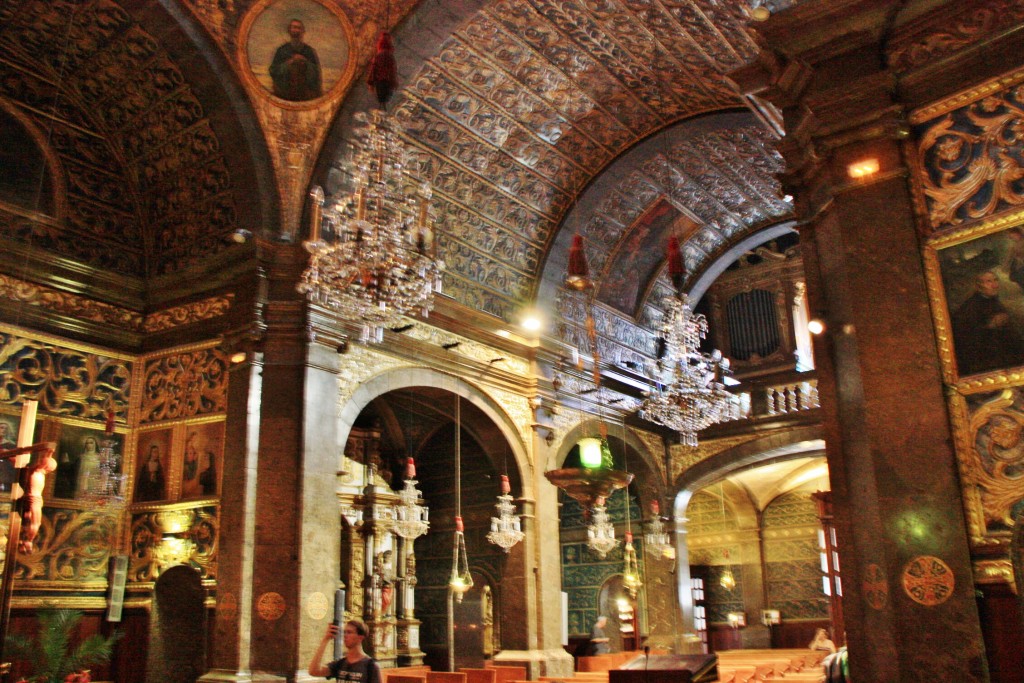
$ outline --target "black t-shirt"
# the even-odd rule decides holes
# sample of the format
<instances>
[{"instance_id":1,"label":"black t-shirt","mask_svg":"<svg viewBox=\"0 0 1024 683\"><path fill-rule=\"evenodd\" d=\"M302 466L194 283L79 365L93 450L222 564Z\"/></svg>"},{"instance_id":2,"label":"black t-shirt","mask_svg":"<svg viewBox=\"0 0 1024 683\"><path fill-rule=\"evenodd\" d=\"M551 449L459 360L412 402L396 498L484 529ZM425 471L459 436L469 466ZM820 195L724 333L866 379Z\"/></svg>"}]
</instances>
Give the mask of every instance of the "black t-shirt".
<instances>
[{"instance_id":1,"label":"black t-shirt","mask_svg":"<svg viewBox=\"0 0 1024 683\"><path fill-rule=\"evenodd\" d=\"M329 671L327 679L335 678L339 681L348 681L352 683L380 683L380 672L376 661L368 656L354 663L348 662L347 658L343 658L330 662L327 666Z\"/></svg>"}]
</instances>

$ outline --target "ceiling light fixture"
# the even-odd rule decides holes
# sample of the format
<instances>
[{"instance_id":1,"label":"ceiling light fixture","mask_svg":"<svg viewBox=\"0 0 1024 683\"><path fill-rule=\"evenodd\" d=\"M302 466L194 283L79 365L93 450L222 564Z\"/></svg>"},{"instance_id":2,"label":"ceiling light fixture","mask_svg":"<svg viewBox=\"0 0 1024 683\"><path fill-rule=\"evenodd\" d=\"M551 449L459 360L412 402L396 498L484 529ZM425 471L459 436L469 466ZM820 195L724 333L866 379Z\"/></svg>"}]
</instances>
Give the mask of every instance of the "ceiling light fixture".
<instances>
[{"instance_id":1,"label":"ceiling light fixture","mask_svg":"<svg viewBox=\"0 0 1024 683\"><path fill-rule=\"evenodd\" d=\"M311 193L312 205L309 239L303 244L312 256L297 289L312 301L333 310L360 325L360 343L382 343L385 328L401 325L403 316L428 315L433 306L433 293L440 291L444 264L437 256L430 212L431 186L417 176L415 160L405 146L402 127L385 108L397 84L391 37L386 31L381 36L369 74L381 108L355 115L361 126L357 127L350 172L353 180L353 191L325 208L323 191L316 186ZM325 224L334 235L330 241L322 240L321 229Z\"/></svg>"},{"instance_id":2,"label":"ceiling light fixture","mask_svg":"<svg viewBox=\"0 0 1024 683\"><path fill-rule=\"evenodd\" d=\"M677 295L666 299L666 307L660 331L659 344L661 352L656 367L656 386L647 391L640 410L641 417L679 432L681 443L693 447L698 445L697 432L728 417L732 394L725 389L723 378L729 370L729 362L717 349L710 354L700 351L700 342L708 333L708 324L704 315L693 313L686 295L679 289L684 276L681 255L677 239L672 237L669 243L669 273L677 287Z\"/></svg>"}]
</instances>

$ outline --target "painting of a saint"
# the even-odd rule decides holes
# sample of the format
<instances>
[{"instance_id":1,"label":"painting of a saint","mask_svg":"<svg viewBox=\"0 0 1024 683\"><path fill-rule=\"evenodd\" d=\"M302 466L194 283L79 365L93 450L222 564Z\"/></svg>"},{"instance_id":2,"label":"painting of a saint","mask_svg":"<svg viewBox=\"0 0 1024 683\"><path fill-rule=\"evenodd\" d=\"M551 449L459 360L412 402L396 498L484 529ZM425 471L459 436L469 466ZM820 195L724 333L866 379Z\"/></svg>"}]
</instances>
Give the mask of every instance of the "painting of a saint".
<instances>
[{"instance_id":1,"label":"painting of a saint","mask_svg":"<svg viewBox=\"0 0 1024 683\"><path fill-rule=\"evenodd\" d=\"M261 86L276 97L289 102L306 102L319 99L347 75L349 64L349 44L340 17L327 7L314 0L279 0L265 7L252 22L248 31L245 54L253 75Z\"/></svg>"},{"instance_id":2,"label":"painting of a saint","mask_svg":"<svg viewBox=\"0 0 1024 683\"><path fill-rule=\"evenodd\" d=\"M952 337L953 351L958 377L1007 369L1024 365L1024 234L1017 227L942 249L938 254Z\"/></svg>"},{"instance_id":3,"label":"painting of a saint","mask_svg":"<svg viewBox=\"0 0 1024 683\"><path fill-rule=\"evenodd\" d=\"M102 430L90 429L65 425L62 430L56 458L58 466L54 475L54 498L81 499L88 494L90 478L99 472L103 440L112 439L115 452L120 450L120 437L116 434L107 436Z\"/></svg>"},{"instance_id":4,"label":"painting of a saint","mask_svg":"<svg viewBox=\"0 0 1024 683\"><path fill-rule=\"evenodd\" d=\"M171 429L163 429L144 433L139 437L139 445L136 458L138 463L136 470L135 487L135 494L134 498L136 502L150 502L164 500L168 497L167 486L168 456L171 444Z\"/></svg>"},{"instance_id":5,"label":"painting of a saint","mask_svg":"<svg viewBox=\"0 0 1024 683\"><path fill-rule=\"evenodd\" d=\"M220 457L223 450L223 422L189 425L186 432L181 481L181 498L186 499L213 496L217 495L218 491Z\"/></svg>"}]
</instances>

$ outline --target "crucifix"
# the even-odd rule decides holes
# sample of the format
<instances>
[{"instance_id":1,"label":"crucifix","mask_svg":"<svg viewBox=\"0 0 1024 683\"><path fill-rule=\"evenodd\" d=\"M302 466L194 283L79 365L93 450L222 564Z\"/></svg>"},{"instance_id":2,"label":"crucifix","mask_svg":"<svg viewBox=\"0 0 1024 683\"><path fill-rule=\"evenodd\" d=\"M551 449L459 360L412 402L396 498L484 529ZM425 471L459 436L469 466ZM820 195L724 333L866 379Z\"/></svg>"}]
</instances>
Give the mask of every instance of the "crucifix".
<instances>
[{"instance_id":1,"label":"crucifix","mask_svg":"<svg viewBox=\"0 0 1024 683\"><path fill-rule=\"evenodd\" d=\"M3 661L3 648L6 640L10 616L10 606L13 590L17 552L31 553L42 518L43 499L42 495L46 480L46 474L55 471L57 464L53 457L56 445L51 442L32 443L36 420L37 402L29 399L23 405L17 445L14 449L0 449L0 460L11 460L17 474L11 488L11 508L2 581L0 589L0 680L5 680L10 665Z\"/></svg>"}]
</instances>

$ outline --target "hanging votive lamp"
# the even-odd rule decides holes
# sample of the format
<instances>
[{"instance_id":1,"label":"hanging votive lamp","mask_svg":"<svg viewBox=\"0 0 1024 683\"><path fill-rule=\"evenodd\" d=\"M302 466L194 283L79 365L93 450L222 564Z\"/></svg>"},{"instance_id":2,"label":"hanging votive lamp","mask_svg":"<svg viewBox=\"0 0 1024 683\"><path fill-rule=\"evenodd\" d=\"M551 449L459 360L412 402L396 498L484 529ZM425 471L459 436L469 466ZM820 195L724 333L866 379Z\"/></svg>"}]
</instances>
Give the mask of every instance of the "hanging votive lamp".
<instances>
[{"instance_id":1,"label":"hanging votive lamp","mask_svg":"<svg viewBox=\"0 0 1024 683\"><path fill-rule=\"evenodd\" d=\"M633 599L635 598L639 588L643 585L640 576L637 558L633 542L633 535L631 531L625 532L623 580L623 585Z\"/></svg>"},{"instance_id":2,"label":"hanging votive lamp","mask_svg":"<svg viewBox=\"0 0 1024 683\"><path fill-rule=\"evenodd\" d=\"M720 579L719 584L725 589L731 591L736 587L736 581L731 566L731 562L729 562ZM724 553L725 560L729 561L730 557L728 549Z\"/></svg>"},{"instance_id":3,"label":"hanging votive lamp","mask_svg":"<svg viewBox=\"0 0 1024 683\"><path fill-rule=\"evenodd\" d=\"M448 585L457 602L461 602L463 595L474 585L468 564L468 557L464 537L464 526L462 516L455 516L455 532L451 573Z\"/></svg>"}]
</instances>

